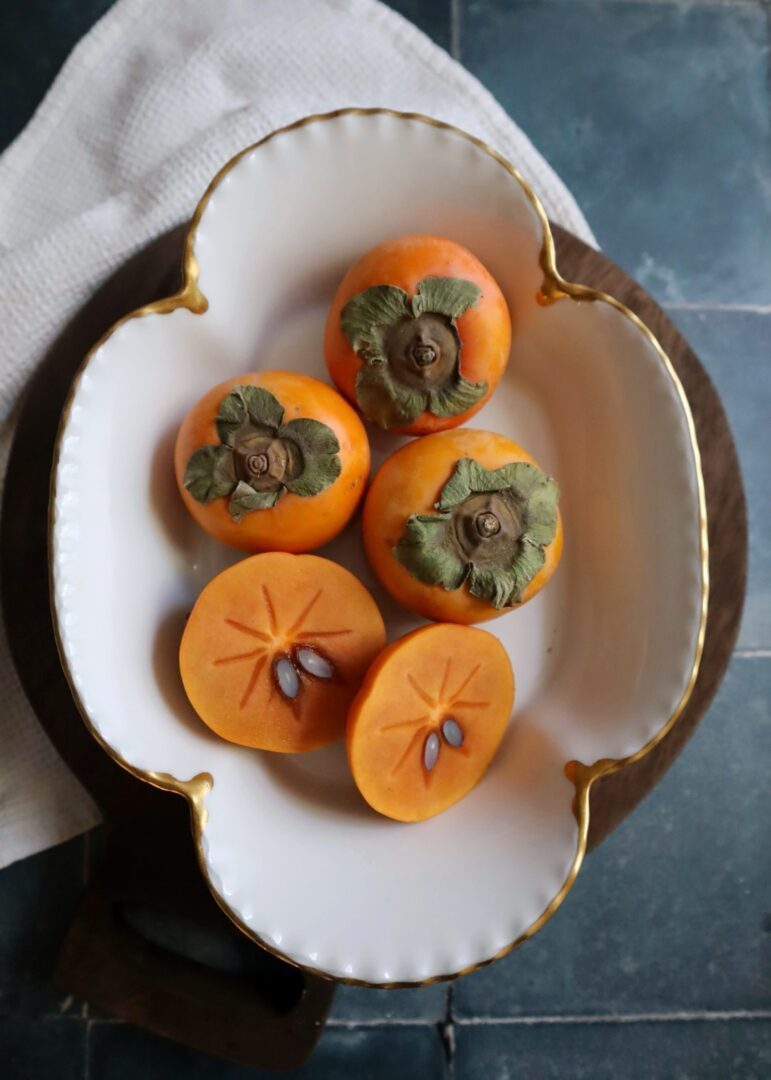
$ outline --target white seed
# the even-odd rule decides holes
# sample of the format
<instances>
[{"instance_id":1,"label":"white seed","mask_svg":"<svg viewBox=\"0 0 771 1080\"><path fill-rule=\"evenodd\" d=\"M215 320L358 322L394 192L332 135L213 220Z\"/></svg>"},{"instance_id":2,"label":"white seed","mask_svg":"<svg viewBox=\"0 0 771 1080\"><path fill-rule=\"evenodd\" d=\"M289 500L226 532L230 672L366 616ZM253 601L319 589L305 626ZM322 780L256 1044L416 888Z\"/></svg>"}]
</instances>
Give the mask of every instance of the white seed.
<instances>
[{"instance_id":1,"label":"white seed","mask_svg":"<svg viewBox=\"0 0 771 1080\"><path fill-rule=\"evenodd\" d=\"M464 739L464 734L461 728L455 719L451 717L444 720L441 728L443 736L449 745L456 748L462 746Z\"/></svg>"},{"instance_id":2,"label":"white seed","mask_svg":"<svg viewBox=\"0 0 771 1080\"><path fill-rule=\"evenodd\" d=\"M297 649L295 655L297 661L301 667L307 674L320 679L329 679L333 677L334 673L334 669L331 663L324 657L308 646L302 646Z\"/></svg>"},{"instance_id":3,"label":"white seed","mask_svg":"<svg viewBox=\"0 0 771 1080\"><path fill-rule=\"evenodd\" d=\"M434 767L438 759L440 747L439 737L435 732L431 732L427 737L424 744L423 753L423 765L427 771L431 771Z\"/></svg>"},{"instance_id":4,"label":"white seed","mask_svg":"<svg viewBox=\"0 0 771 1080\"><path fill-rule=\"evenodd\" d=\"M300 685L298 673L290 660L284 656L274 663L274 673L279 689L284 696L291 700L295 699L299 692Z\"/></svg>"}]
</instances>

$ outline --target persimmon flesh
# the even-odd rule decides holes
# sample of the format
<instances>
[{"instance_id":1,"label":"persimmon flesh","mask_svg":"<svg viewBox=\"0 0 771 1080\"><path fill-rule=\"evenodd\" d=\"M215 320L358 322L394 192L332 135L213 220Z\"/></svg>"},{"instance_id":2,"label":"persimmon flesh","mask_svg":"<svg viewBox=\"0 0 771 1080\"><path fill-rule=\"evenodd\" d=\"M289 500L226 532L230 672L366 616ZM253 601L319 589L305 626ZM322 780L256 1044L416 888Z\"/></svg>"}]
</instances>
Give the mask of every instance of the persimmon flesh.
<instances>
[{"instance_id":1,"label":"persimmon flesh","mask_svg":"<svg viewBox=\"0 0 771 1080\"><path fill-rule=\"evenodd\" d=\"M451 624L435 624L414 631L385 648L370 668L349 712L346 739L349 762L358 790L373 809L386 816L402 822L416 822L439 814L468 794L481 779L496 752L510 718L514 699L514 678L508 655L498 639L482 629Z\"/></svg>"},{"instance_id":2,"label":"persimmon flesh","mask_svg":"<svg viewBox=\"0 0 771 1080\"><path fill-rule=\"evenodd\" d=\"M379 611L368 591L351 573L336 563L317 556L275 552L252 556L224 570L203 589L189 617L180 646L180 671L186 693L197 714L215 733L232 742L264 750L294 752L313 750L344 735L347 711L367 669L385 643L385 627Z\"/></svg>"}]
</instances>

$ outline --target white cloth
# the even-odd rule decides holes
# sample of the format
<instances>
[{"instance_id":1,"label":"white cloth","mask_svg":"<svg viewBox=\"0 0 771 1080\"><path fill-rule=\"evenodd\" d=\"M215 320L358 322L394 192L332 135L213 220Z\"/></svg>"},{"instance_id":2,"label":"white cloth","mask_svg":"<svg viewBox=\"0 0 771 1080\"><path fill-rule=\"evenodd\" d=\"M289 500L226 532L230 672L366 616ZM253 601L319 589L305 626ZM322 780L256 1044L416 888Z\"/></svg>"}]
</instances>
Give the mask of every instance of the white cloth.
<instances>
[{"instance_id":1,"label":"white cloth","mask_svg":"<svg viewBox=\"0 0 771 1080\"><path fill-rule=\"evenodd\" d=\"M211 176L239 149L303 115L353 105L413 110L444 119L481 137L518 166L535 188L551 217L592 243L593 236L569 192L519 129L475 79L401 16L372 0L120 0L74 49L33 120L0 159L0 475L4 475L16 400L32 370L67 319L120 263L155 237L188 218ZM0 867L75 835L98 821L96 806L53 749L24 697L0 629Z\"/></svg>"}]
</instances>

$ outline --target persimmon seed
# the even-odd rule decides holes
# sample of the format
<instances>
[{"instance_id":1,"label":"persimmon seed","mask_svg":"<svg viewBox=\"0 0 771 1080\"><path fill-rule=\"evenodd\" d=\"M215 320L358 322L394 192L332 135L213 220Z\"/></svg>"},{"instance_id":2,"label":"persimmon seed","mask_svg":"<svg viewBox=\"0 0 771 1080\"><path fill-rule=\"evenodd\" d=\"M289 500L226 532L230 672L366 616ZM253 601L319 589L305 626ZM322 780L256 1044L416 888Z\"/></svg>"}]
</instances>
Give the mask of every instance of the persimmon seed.
<instances>
[{"instance_id":1,"label":"persimmon seed","mask_svg":"<svg viewBox=\"0 0 771 1080\"><path fill-rule=\"evenodd\" d=\"M464 741L464 734L460 726L454 718L448 717L442 724L441 728L442 734L449 745L456 748L462 746Z\"/></svg>"},{"instance_id":2,"label":"persimmon seed","mask_svg":"<svg viewBox=\"0 0 771 1080\"><path fill-rule=\"evenodd\" d=\"M286 657L281 657L274 663L274 675L280 691L287 699L293 700L297 697L300 687L299 676L292 662Z\"/></svg>"},{"instance_id":3,"label":"persimmon seed","mask_svg":"<svg viewBox=\"0 0 771 1080\"><path fill-rule=\"evenodd\" d=\"M333 665L324 657L308 646L302 646L296 650L296 659L300 666L307 674L320 679L328 679L332 678L334 671Z\"/></svg>"},{"instance_id":4,"label":"persimmon seed","mask_svg":"<svg viewBox=\"0 0 771 1080\"><path fill-rule=\"evenodd\" d=\"M427 737L424 744L423 753L423 763L426 770L431 771L435 766L438 759L440 747L439 737L435 732L431 732Z\"/></svg>"}]
</instances>

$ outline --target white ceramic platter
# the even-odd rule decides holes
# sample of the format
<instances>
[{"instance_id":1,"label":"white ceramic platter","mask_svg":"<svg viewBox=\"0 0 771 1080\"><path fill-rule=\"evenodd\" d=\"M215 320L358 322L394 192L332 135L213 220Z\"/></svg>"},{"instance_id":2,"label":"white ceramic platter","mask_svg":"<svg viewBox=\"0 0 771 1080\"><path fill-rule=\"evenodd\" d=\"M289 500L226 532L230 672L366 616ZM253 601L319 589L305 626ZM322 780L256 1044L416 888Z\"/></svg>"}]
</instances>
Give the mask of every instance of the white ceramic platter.
<instances>
[{"instance_id":1,"label":"white ceramic platter","mask_svg":"<svg viewBox=\"0 0 771 1080\"><path fill-rule=\"evenodd\" d=\"M125 319L92 351L76 382L60 435L52 513L52 589L63 661L85 719L108 751L139 776L190 797L202 868L219 902L244 931L293 962L335 977L378 984L417 983L469 970L501 954L542 925L567 893L584 854L590 781L650 747L682 710L697 671L707 600L705 515L699 462L688 405L671 366L649 333L620 305L559 280L543 211L512 167L467 135L422 117L352 110L300 122L246 151L223 169L200 204L188 239L183 293ZM217 570L240 556L211 542L186 514L173 483L172 445L184 412L214 383L249 370L284 367L326 378L321 344L325 312L344 269L364 250L385 238L413 232L443 234L469 247L497 278L511 308L514 330L511 360L502 384L472 426L504 433L529 449L560 482L567 544L555 581L530 604L487 625L507 645L519 690L510 730L483 783L451 811L419 825L401 825L372 813L353 788L341 744L306 755L272 755L230 745L209 732L188 707L176 667L180 632L196 595ZM366 566L356 523L323 553L358 573L382 606L391 638L418 624L388 599ZM372 431L375 465L404 440Z\"/></svg>"}]
</instances>

